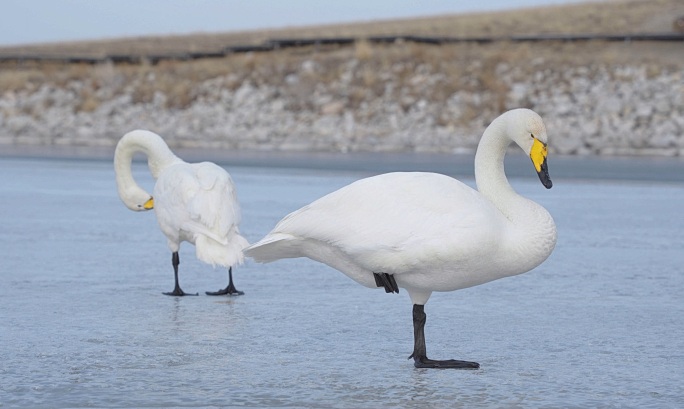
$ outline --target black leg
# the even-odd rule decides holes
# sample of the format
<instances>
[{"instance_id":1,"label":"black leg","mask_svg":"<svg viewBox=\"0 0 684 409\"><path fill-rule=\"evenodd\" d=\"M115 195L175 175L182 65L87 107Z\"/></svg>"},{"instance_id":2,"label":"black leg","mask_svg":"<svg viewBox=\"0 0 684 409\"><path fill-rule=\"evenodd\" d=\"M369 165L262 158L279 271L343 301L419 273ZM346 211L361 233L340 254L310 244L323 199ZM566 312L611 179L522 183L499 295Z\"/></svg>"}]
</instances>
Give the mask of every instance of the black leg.
<instances>
[{"instance_id":1,"label":"black leg","mask_svg":"<svg viewBox=\"0 0 684 409\"><path fill-rule=\"evenodd\" d=\"M206 294L209 295L215 296L220 295L242 295L245 293L244 292L237 290L235 286L234 286L232 274L232 267L230 267L229 270L229 282L228 286L224 289L215 292L211 292L207 291Z\"/></svg>"},{"instance_id":2,"label":"black leg","mask_svg":"<svg viewBox=\"0 0 684 409\"><path fill-rule=\"evenodd\" d=\"M174 296L178 296L193 295L197 296L199 294L188 294L183 291L179 286L178 271L178 267L180 263L179 256L178 252L173 252L172 257L172 264L174 269L175 281L175 289L171 292L163 292L164 295Z\"/></svg>"},{"instance_id":3,"label":"black leg","mask_svg":"<svg viewBox=\"0 0 684 409\"><path fill-rule=\"evenodd\" d=\"M413 304L413 311L414 337L414 350L409 359L413 358L415 368L442 368L465 369L478 369L480 365L476 362L472 362L455 360L433 360L426 357L426 345L424 333L424 329L426 321L426 315L424 311L424 305Z\"/></svg>"}]
</instances>

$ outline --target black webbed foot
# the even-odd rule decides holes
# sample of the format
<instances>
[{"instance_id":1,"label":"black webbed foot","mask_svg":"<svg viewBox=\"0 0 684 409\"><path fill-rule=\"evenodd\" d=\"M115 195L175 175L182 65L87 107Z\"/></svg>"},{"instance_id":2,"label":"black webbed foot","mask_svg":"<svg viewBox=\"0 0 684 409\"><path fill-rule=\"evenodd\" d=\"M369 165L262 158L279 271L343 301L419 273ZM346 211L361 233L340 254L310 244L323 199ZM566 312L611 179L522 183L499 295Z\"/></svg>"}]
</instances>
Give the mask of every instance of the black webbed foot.
<instances>
[{"instance_id":1,"label":"black webbed foot","mask_svg":"<svg viewBox=\"0 0 684 409\"><path fill-rule=\"evenodd\" d=\"M244 295L244 292L242 291L237 290L232 284L231 284L224 289L213 292L209 291L204 292L208 295L212 296L229 295L233 296Z\"/></svg>"},{"instance_id":2,"label":"black webbed foot","mask_svg":"<svg viewBox=\"0 0 684 409\"><path fill-rule=\"evenodd\" d=\"M179 288L175 288L174 291L170 292L163 292L162 294L170 296L198 296L198 293L191 294L187 293L186 293L181 289L178 287Z\"/></svg>"},{"instance_id":3,"label":"black webbed foot","mask_svg":"<svg viewBox=\"0 0 684 409\"><path fill-rule=\"evenodd\" d=\"M408 357L414 359L414 366L417 368L460 369L477 369L481 366L475 362L455 360L434 360L427 358L425 337L424 332L424 328L426 321L426 315L424 311L424 305L414 304L413 309L414 339L414 352Z\"/></svg>"},{"instance_id":4,"label":"black webbed foot","mask_svg":"<svg viewBox=\"0 0 684 409\"><path fill-rule=\"evenodd\" d=\"M244 292L237 290L233 283L232 270L232 266L229 269L229 282L228 286L224 289L215 292L211 292L207 291L206 294L212 296L228 295L235 296L240 295L244 295Z\"/></svg>"},{"instance_id":5,"label":"black webbed foot","mask_svg":"<svg viewBox=\"0 0 684 409\"><path fill-rule=\"evenodd\" d=\"M373 273L377 287L384 287L386 293L399 293L399 288L392 274L382 273Z\"/></svg>"},{"instance_id":6,"label":"black webbed foot","mask_svg":"<svg viewBox=\"0 0 684 409\"><path fill-rule=\"evenodd\" d=\"M163 292L164 295L173 296L198 296L198 293L192 294L185 293L180 287L179 283L178 274L178 268L180 263L179 256L178 252L172 252L172 263L174 271L175 285L173 292Z\"/></svg>"},{"instance_id":7,"label":"black webbed foot","mask_svg":"<svg viewBox=\"0 0 684 409\"><path fill-rule=\"evenodd\" d=\"M409 359L414 358L414 366L417 368L426 368L449 369L479 369L480 367L479 363L475 362L456 360L433 360L426 357L414 357L412 354Z\"/></svg>"}]
</instances>

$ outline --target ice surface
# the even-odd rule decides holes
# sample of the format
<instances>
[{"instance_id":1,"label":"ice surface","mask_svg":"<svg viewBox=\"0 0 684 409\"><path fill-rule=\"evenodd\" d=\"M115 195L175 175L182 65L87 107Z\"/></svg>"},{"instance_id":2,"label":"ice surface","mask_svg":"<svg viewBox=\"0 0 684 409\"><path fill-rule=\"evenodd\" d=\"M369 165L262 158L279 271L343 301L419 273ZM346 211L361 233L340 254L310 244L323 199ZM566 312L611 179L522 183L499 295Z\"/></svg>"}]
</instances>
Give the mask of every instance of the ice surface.
<instances>
[{"instance_id":1,"label":"ice surface","mask_svg":"<svg viewBox=\"0 0 684 409\"><path fill-rule=\"evenodd\" d=\"M428 318L426 333L429 357L478 360L480 371L417 370L407 358L412 350L411 305L406 293L390 295L359 286L339 272L302 258L262 265L251 262L234 270L236 286L247 294L240 297L168 297L160 294L173 288L172 258L152 212L135 213L126 209L116 195L112 164L108 161L3 159L0 167L0 407L333 407L529 408L534 407L683 407L684 399L684 184L670 183L558 179L550 168L555 187L546 191L533 177L511 180L516 190L549 208L559 228L558 246L548 261L530 273L451 293L435 293L426 307ZM242 231L251 242L263 236L281 217L320 196L369 173L228 166L235 181L243 210ZM227 272L198 263L191 245L181 247L180 283L186 291L202 293L226 286ZM143 164L136 163L135 175L151 190L152 182Z\"/></svg>"}]
</instances>

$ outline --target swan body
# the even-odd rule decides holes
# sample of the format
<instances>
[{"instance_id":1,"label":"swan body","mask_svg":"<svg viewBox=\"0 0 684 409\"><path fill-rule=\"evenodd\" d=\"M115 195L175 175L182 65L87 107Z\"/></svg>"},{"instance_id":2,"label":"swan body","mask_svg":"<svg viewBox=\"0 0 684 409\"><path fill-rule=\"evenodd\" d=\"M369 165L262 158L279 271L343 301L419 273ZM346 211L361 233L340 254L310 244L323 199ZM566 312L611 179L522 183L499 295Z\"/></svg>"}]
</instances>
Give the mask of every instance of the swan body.
<instances>
[{"instance_id":1,"label":"swan body","mask_svg":"<svg viewBox=\"0 0 684 409\"><path fill-rule=\"evenodd\" d=\"M234 185L230 176L224 169L211 162L190 164L183 161L174 154L159 135L146 130L136 130L123 135L116 148L114 162L119 197L128 208L135 211L155 210L160 228L167 238L169 247L173 254L172 260L176 278L176 289L169 295L184 295L178 284L177 273L179 244L184 241L195 245L197 258L205 263L229 268L229 286L226 293L239 293L232 285L232 266L242 264L244 257L242 250L249 244L239 233L241 214ZM156 180L152 196L135 182L131 172L132 157L137 151L147 155L150 172Z\"/></svg>"},{"instance_id":2,"label":"swan body","mask_svg":"<svg viewBox=\"0 0 684 409\"><path fill-rule=\"evenodd\" d=\"M475 161L476 190L451 177L433 173L415 172L382 174L357 181L323 197L283 218L263 239L245 249L245 254L260 262L270 262L282 258L307 257L335 268L362 285L373 288L384 287L387 292L398 292L399 288L406 289L414 305L414 326L417 330L413 356L417 367L475 367L475 363L460 361L433 361L425 357L423 329L424 319L423 306L434 291L452 291L527 272L542 263L551 254L556 242L556 228L551 215L540 205L517 194L509 184L504 173L503 160L508 145L514 140L530 157L541 181L547 188L551 188L546 162L547 133L541 118L531 110L517 109L501 114L486 130L478 146Z\"/></svg>"}]
</instances>

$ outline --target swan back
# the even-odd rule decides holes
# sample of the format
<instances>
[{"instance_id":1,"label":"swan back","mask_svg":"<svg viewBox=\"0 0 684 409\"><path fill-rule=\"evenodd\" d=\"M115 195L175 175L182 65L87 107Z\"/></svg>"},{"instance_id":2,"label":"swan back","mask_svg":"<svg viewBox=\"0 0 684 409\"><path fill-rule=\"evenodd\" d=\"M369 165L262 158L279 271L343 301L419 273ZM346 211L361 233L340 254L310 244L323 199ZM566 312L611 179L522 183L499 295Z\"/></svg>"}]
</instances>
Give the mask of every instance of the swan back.
<instances>
[{"instance_id":1,"label":"swan back","mask_svg":"<svg viewBox=\"0 0 684 409\"><path fill-rule=\"evenodd\" d=\"M238 226L241 220L241 213L234 184L229 174L221 167L211 162L193 163L178 163L165 169L160 175L154 189L155 209L160 227L169 240L169 245L175 248L182 241L187 241L195 245L198 259L212 265L228 266L243 263L242 249L249 244L240 234Z\"/></svg>"},{"instance_id":2,"label":"swan back","mask_svg":"<svg viewBox=\"0 0 684 409\"><path fill-rule=\"evenodd\" d=\"M266 237L246 250L246 254L260 262L267 262L282 258L307 257L324 263L341 271L359 283L371 287L376 287L372 272L385 272L394 274L400 286L417 290L448 291L473 285L518 272L511 269L516 263L506 265L503 271L492 267L491 259L502 250L509 222L490 202L475 190L455 179L441 174L417 172L397 172L362 179L325 196L285 217Z\"/></svg>"}]
</instances>

